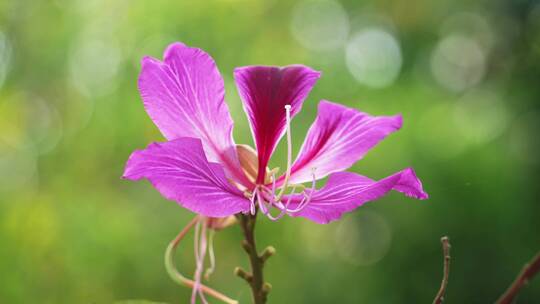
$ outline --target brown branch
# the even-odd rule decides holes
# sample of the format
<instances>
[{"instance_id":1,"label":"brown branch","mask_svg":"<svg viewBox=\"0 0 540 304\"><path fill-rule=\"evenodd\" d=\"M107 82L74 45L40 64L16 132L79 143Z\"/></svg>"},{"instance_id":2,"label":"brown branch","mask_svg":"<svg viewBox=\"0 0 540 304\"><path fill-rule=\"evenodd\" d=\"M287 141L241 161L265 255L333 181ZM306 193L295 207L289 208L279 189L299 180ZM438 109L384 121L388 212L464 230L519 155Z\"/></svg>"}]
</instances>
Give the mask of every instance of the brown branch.
<instances>
[{"instance_id":1,"label":"brown branch","mask_svg":"<svg viewBox=\"0 0 540 304\"><path fill-rule=\"evenodd\" d=\"M500 298L498 299L497 304L509 304L513 302L521 289L523 287L540 271L540 251L529 263L525 264L522 270L512 284Z\"/></svg>"},{"instance_id":2,"label":"brown branch","mask_svg":"<svg viewBox=\"0 0 540 304\"><path fill-rule=\"evenodd\" d=\"M251 286L253 301L256 304L262 304L266 303L268 294L271 288L270 284L264 282L263 271L264 263L269 257L275 253L275 249L271 247L266 248L260 256L257 251L254 233L256 218L257 215L249 215L239 214L238 216L243 233L245 238L242 242L242 246L248 255L250 260L251 269L252 273L249 273L238 267L235 270L235 274L245 280Z\"/></svg>"},{"instance_id":3,"label":"brown branch","mask_svg":"<svg viewBox=\"0 0 540 304\"><path fill-rule=\"evenodd\" d=\"M440 288L433 302L435 304L439 304L443 303L446 290L448 282L450 265L450 248L451 246L449 242L449 238L445 235L441 240L443 251L444 260L443 275Z\"/></svg>"}]
</instances>

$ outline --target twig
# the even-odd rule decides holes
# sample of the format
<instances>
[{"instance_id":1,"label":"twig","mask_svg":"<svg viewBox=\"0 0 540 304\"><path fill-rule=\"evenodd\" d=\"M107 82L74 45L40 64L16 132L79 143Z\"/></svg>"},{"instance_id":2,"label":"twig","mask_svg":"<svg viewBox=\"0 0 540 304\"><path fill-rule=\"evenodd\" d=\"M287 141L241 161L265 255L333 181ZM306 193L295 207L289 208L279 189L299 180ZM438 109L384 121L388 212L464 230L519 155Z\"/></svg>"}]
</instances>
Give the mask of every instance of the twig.
<instances>
[{"instance_id":1,"label":"twig","mask_svg":"<svg viewBox=\"0 0 540 304\"><path fill-rule=\"evenodd\" d=\"M540 271L540 251L529 263L525 264L522 270L511 285L502 296L498 299L497 304L509 304L513 302L521 289L523 287Z\"/></svg>"},{"instance_id":2,"label":"twig","mask_svg":"<svg viewBox=\"0 0 540 304\"><path fill-rule=\"evenodd\" d=\"M184 227L173 241L171 241L166 250L165 255L165 266L169 275L173 281L179 284L190 288L194 287L195 283L194 281L183 276L177 269L174 262L174 254L176 249L180 242L194 225L201 219L197 215L193 220ZM219 292L209 287L199 283L198 288L203 292L211 296L228 304L238 304L238 301L231 299Z\"/></svg>"},{"instance_id":3,"label":"twig","mask_svg":"<svg viewBox=\"0 0 540 304\"><path fill-rule=\"evenodd\" d=\"M446 290L448 282L450 265L450 248L451 246L449 242L449 237L445 236L441 238L441 240L443 251L444 259L443 276L440 288L433 302L435 304L439 304L443 303Z\"/></svg>"},{"instance_id":4,"label":"twig","mask_svg":"<svg viewBox=\"0 0 540 304\"><path fill-rule=\"evenodd\" d=\"M271 247L266 248L261 255L258 254L254 235L255 224L257 215L247 214L249 215L239 214L238 216L243 233L245 238L242 242L242 246L248 255L250 260L251 269L252 273L248 273L239 267L235 268L235 274L245 280L250 285L252 292L253 302L256 304L265 304L267 300L267 296L271 289L271 284L264 282L263 269L265 262L271 255L275 254L275 249Z\"/></svg>"}]
</instances>

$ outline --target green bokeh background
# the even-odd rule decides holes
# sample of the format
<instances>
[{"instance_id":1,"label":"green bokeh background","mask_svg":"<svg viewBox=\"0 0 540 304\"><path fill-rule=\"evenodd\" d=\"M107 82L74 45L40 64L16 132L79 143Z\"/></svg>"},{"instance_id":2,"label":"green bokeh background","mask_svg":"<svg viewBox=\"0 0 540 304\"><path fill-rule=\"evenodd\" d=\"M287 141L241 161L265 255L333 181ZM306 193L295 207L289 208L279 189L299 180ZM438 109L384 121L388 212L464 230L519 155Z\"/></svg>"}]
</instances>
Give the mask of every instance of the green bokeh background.
<instances>
[{"instance_id":1,"label":"green bokeh background","mask_svg":"<svg viewBox=\"0 0 540 304\"><path fill-rule=\"evenodd\" d=\"M0 303L111 303L132 298L171 303L188 303L190 290L174 285L163 268L163 249L194 215L160 196L147 182L129 182L120 179L127 156L134 150L164 139L143 110L136 84L142 55L159 57L168 43L178 41L202 48L214 57L225 80L228 104L234 118L236 143L253 143L231 74L235 66L258 64L284 65L302 62L324 73L292 124L295 153L315 116L318 100L327 99L379 115L403 113L404 128L377 146L351 170L377 179L406 167L413 166L431 197L426 201L417 201L396 193L364 206L329 225L318 225L301 218L286 218L274 223L261 217L257 229L258 246L273 245L278 251L265 268L267 279L273 286L269 303L429 303L437 291L442 273L442 257L439 240L442 235L450 235L453 259L446 303L492 303L506 288L524 263L540 249L539 151L540 111L540 6L533 1L339 1L351 25L346 39L375 25L393 35L400 45L403 64L393 84L378 89L357 81L349 71L344 47L315 51L290 30L295 15L302 26L302 13L293 1L222 0L218 1L42 1L4 0L0 2ZM231 273L235 266L247 266L247 259L240 246L241 234L237 225L216 234L217 270L209 284L243 303L249 303L249 288ZM436 77L434 55L442 39L455 32L480 48L481 78L459 89L445 82L444 74L458 82L479 70L470 47L458 43L442 66L443 79ZM187 273L193 272L192 239L190 235L178 253L178 265ZM535 280L522 292L519 303L540 302L540 279ZM279 146L271 165L284 167L285 149ZM473 15L471 24L447 21L464 14Z\"/></svg>"}]
</instances>

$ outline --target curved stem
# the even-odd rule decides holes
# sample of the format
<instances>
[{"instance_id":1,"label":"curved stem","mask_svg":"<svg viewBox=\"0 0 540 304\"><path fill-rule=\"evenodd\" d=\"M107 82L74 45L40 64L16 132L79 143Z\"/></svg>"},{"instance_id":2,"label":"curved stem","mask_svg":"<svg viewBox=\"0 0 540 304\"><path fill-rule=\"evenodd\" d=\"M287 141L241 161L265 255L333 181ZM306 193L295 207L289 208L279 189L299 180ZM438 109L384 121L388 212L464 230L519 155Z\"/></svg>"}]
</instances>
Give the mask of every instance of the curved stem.
<instances>
[{"instance_id":1,"label":"curved stem","mask_svg":"<svg viewBox=\"0 0 540 304\"><path fill-rule=\"evenodd\" d=\"M449 238L446 236L441 238L441 240L443 251L444 258L443 277L440 288L433 302L435 304L439 304L443 303L447 285L448 283L450 263L450 247Z\"/></svg>"},{"instance_id":2,"label":"curved stem","mask_svg":"<svg viewBox=\"0 0 540 304\"><path fill-rule=\"evenodd\" d=\"M171 279L175 282L181 285L186 287L193 288L196 282L183 276L177 269L174 262L174 254L180 242L194 225L201 219L197 216L183 228L173 241L170 242L166 250L165 255L165 266L168 273ZM230 304L238 304L238 301L231 299L217 291L213 289L202 284L199 284L198 287L201 291L208 295L213 297L225 303Z\"/></svg>"},{"instance_id":3,"label":"curved stem","mask_svg":"<svg viewBox=\"0 0 540 304\"><path fill-rule=\"evenodd\" d=\"M508 304L513 303L514 300L522 287L528 283L540 270L540 251L530 262L525 265L520 273L512 284L507 290L499 299L496 303L499 304Z\"/></svg>"},{"instance_id":4,"label":"curved stem","mask_svg":"<svg viewBox=\"0 0 540 304\"><path fill-rule=\"evenodd\" d=\"M264 263L268 257L263 252L263 256L259 256L257 252L254 233L256 218L257 214L253 215L249 214L247 215L243 214L239 214L240 224L245 238L242 243L245 250L249 256L252 273L247 273L239 268L235 269L236 274L246 280L250 286L252 291L253 302L256 304L262 304L266 303L268 294L270 290L270 284L264 282L263 271ZM275 250L270 247L271 256Z\"/></svg>"}]
</instances>

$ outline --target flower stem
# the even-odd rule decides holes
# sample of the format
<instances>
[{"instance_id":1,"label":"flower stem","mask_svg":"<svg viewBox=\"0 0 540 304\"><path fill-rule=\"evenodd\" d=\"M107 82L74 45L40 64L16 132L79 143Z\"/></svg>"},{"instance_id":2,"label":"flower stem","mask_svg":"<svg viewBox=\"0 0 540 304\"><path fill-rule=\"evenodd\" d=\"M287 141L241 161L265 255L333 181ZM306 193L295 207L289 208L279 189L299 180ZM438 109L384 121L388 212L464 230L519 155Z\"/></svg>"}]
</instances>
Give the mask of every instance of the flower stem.
<instances>
[{"instance_id":1,"label":"flower stem","mask_svg":"<svg viewBox=\"0 0 540 304\"><path fill-rule=\"evenodd\" d=\"M512 284L508 289L499 299L496 303L499 304L512 304L521 288L529 282L540 270L540 251L530 262L525 265L520 273Z\"/></svg>"},{"instance_id":2,"label":"flower stem","mask_svg":"<svg viewBox=\"0 0 540 304\"><path fill-rule=\"evenodd\" d=\"M275 249L271 247L266 248L260 256L258 253L256 247L254 232L257 214L252 215L250 214L238 214L240 225L244 235L244 239L242 242L242 246L248 255L249 257L251 268L251 274L238 267L235 270L235 274L245 280L250 286L252 291L253 303L256 304L262 304L266 303L268 294L271 288L271 284L264 282L263 270L264 264L267 259L275 253Z\"/></svg>"}]
</instances>

